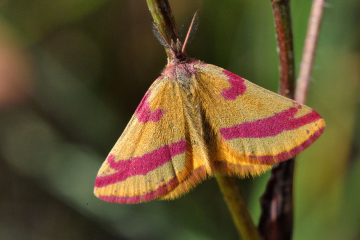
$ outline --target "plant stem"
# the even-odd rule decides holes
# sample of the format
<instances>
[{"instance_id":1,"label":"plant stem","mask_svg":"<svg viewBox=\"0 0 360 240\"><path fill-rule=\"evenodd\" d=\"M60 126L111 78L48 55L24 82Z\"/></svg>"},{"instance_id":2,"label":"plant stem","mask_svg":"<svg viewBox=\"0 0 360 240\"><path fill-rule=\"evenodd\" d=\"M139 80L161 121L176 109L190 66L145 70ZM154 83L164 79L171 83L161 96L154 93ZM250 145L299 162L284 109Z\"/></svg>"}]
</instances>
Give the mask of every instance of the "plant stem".
<instances>
[{"instance_id":1,"label":"plant stem","mask_svg":"<svg viewBox=\"0 0 360 240\"><path fill-rule=\"evenodd\" d=\"M237 184L235 179L231 177L227 177L220 175L216 175L217 180L220 188L224 196L226 202L232 215L235 225L239 233L243 239L250 240L259 240L261 239L258 231L253 222L249 213L244 199ZM178 29L176 24L169 4L167 0L147 0L147 3L157 28L164 37L168 43L175 42L179 39L179 34ZM169 57L169 52L167 51Z\"/></svg>"},{"instance_id":2,"label":"plant stem","mask_svg":"<svg viewBox=\"0 0 360 240\"><path fill-rule=\"evenodd\" d=\"M293 38L292 27L291 15L290 6L290 0L271 0L275 22L279 52L280 64L280 79L279 90L280 94L286 97L293 99L294 97L295 65L294 60Z\"/></svg>"},{"instance_id":3,"label":"plant stem","mask_svg":"<svg viewBox=\"0 0 360 240\"><path fill-rule=\"evenodd\" d=\"M167 43L171 43L172 42L176 43L178 38L179 39L180 39L179 35L179 31L177 26L169 4L168 0L147 0L148 7L150 12L157 27L157 28L165 39ZM171 55L167 49L165 49L168 57L170 59Z\"/></svg>"},{"instance_id":4,"label":"plant stem","mask_svg":"<svg viewBox=\"0 0 360 240\"><path fill-rule=\"evenodd\" d=\"M260 240L261 238L257 229L254 224L252 220L245 201L238 186L235 178L231 177L224 176L217 173L215 176L222 193L230 211L231 212L234 223L239 234L243 239L250 240Z\"/></svg>"},{"instance_id":5,"label":"plant stem","mask_svg":"<svg viewBox=\"0 0 360 240\"><path fill-rule=\"evenodd\" d=\"M308 27L307 34L304 46L300 68L299 75L297 82L297 88L295 94L295 100L300 103L305 104L308 90L315 52L322 15L323 10L324 0L314 0L312 6Z\"/></svg>"},{"instance_id":6,"label":"plant stem","mask_svg":"<svg viewBox=\"0 0 360 240\"><path fill-rule=\"evenodd\" d=\"M265 240L270 239L275 239L279 240L291 239L293 228L293 184L295 157L285 162L276 164L272 170L265 192L260 200L261 202L261 215L259 223L259 230ZM290 0L270 0L273 8L279 50L280 64L280 81L279 88L280 94L292 99L294 98L294 87L295 71L292 28L290 5Z\"/></svg>"},{"instance_id":7,"label":"plant stem","mask_svg":"<svg viewBox=\"0 0 360 240\"><path fill-rule=\"evenodd\" d=\"M293 186L294 164L294 159L291 159L274 167L265 192L261 199L262 214L260 218L259 229L265 239L291 239L293 228ZM293 98L294 94L293 86L294 72L294 61L292 45L293 43L291 29L290 0L271 0L274 11L280 54L280 92L284 96ZM306 102L307 94L316 46L323 8L324 0L314 0L312 6L307 33L295 96L295 100L303 104ZM287 62L286 55L290 61Z\"/></svg>"},{"instance_id":8,"label":"plant stem","mask_svg":"<svg viewBox=\"0 0 360 240\"><path fill-rule=\"evenodd\" d=\"M293 181L295 162L293 158L274 166L271 172L271 176L268 182L264 193L260 200L261 204L261 215L259 223L259 230L264 240L270 240L274 239L279 240L287 240L292 238L293 226Z\"/></svg>"}]
</instances>

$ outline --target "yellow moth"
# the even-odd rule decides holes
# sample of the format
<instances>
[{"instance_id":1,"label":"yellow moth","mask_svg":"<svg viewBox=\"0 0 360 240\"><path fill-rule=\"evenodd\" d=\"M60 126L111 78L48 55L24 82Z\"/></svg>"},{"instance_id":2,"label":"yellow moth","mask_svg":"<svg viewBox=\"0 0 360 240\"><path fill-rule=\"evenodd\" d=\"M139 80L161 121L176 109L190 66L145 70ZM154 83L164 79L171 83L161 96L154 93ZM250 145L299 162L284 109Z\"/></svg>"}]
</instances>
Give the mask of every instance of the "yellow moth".
<instances>
[{"instance_id":1,"label":"yellow moth","mask_svg":"<svg viewBox=\"0 0 360 240\"><path fill-rule=\"evenodd\" d=\"M119 203L138 203L158 199L173 199L187 192L202 180L219 172L223 174L245 177L251 175L258 175L270 169L274 163L284 161L295 156L309 146L321 135L325 128L325 122L318 113L306 106L262 88L222 68L187 57L185 50L189 33L183 45L179 40L176 44L166 42L165 38L162 40L172 54L172 58L163 71L148 90L127 126L98 172L95 184L95 195L105 201Z\"/></svg>"}]
</instances>

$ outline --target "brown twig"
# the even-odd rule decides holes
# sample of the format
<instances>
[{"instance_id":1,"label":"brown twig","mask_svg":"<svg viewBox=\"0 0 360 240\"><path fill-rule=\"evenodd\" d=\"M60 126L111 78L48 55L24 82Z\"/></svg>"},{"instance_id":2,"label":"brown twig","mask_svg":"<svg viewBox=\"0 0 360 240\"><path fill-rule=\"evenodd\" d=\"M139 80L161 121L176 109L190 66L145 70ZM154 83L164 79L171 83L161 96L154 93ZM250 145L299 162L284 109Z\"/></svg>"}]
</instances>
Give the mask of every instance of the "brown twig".
<instances>
[{"instance_id":1,"label":"brown twig","mask_svg":"<svg viewBox=\"0 0 360 240\"><path fill-rule=\"evenodd\" d=\"M264 194L261 199L261 215L259 223L259 229L264 239L274 239L279 240L291 239L293 228L293 189L294 163L294 158L285 162L277 164L273 169ZM290 7L290 0L271 0L275 21L279 51L280 63L280 84L279 88L280 94L289 98L293 99L294 95L294 87L295 69L293 43L292 27Z\"/></svg>"},{"instance_id":2,"label":"brown twig","mask_svg":"<svg viewBox=\"0 0 360 240\"><path fill-rule=\"evenodd\" d=\"M291 239L293 230L293 179L295 162L293 158L273 167L265 192L261 198L261 215L259 223L259 230L265 240L286 240Z\"/></svg>"},{"instance_id":3,"label":"brown twig","mask_svg":"<svg viewBox=\"0 0 360 240\"><path fill-rule=\"evenodd\" d=\"M293 186L294 164L294 158L279 164L273 168L270 179L265 192L261 199L262 214L260 218L259 229L265 239L291 239L293 228ZM293 79L294 73L293 50L286 49L287 43L292 45L291 23L290 12L290 0L271 0L273 6L277 32L278 36L278 40L281 70L280 93L285 96L292 98L293 94ZM324 0L314 0L309 21L308 30L304 48L297 87L295 95L295 100L304 104L306 100L311 71L317 42ZM284 59L284 56L290 56L293 60L288 62ZM290 79L292 83L286 83L286 78ZM287 73L285 64L290 64L293 66L287 67ZM286 32L288 35L285 39L281 39L282 36L286 36ZM281 16L283 14L288 15L288 17ZM281 51L291 51L285 53ZM288 31L285 27L289 27ZM288 90L285 88L287 84Z\"/></svg>"},{"instance_id":4,"label":"brown twig","mask_svg":"<svg viewBox=\"0 0 360 240\"><path fill-rule=\"evenodd\" d=\"M305 104L309 85L312 68L314 59L315 51L317 43L319 30L323 11L324 0L314 0L312 6L308 27L307 34L304 46L301 63L300 67L299 76L297 80L297 86L295 94L295 100L300 103Z\"/></svg>"},{"instance_id":5,"label":"brown twig","mask_svg":"<svg viewBox=\"0 0 360 240\"><path fill-rule=\"evenodd\" d=\"M292 25L290 7L290 0L271 0L275 22L279 52L280 64L280 79L279 90L280 94L289 98L293 99L294 95L295 68L294 59L293 38L292 29Z\"/></svg>"}]
</instances>

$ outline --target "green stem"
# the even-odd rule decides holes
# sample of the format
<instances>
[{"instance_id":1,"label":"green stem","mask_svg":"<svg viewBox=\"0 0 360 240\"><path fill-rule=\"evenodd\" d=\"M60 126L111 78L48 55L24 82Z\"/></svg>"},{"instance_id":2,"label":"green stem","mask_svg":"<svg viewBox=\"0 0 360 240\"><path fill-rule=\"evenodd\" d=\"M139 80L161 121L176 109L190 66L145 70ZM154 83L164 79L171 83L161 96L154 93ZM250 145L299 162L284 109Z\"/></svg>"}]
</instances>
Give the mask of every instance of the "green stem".
<instances>
[{"instance_id":1,"label":"green stem","mask_svg":"<svg viewBox=\"0 0 360 240\"><path fill-rule=\"evenodd\" d=\"M249 212L245 201L238 186L235 178L221 175L217 173L215 176L222 193L230 211L231 212L234 223L239 234L245 240L260 240L261 238L258 231L253 222Z\"/></svg>"},{"instance_id":2,"label":"green stem","mask_svg":"<svg viewBox=\"0 0 360 240\"><path fill-rule=\"evenodd\" d=\"M239 233L243 239L250 240L261 240L259 233L254 224L249 213L244 199L237 184L235 179L231 177L227 177L219 175L215 175L217 180L220 188L224 196L226 202L232 215L235 225ZM155 23L158 29L168 43L172 42L176 43L179 38L179 34L178 29L176 24L169 4L167 0L147 0L147 3ZM167 51L169 57L169 52Z\"/></svg>"},{"instance_id":3,"label":"green stem","mask_svg":"<svg viewBox=\"0 0 360 240\"><path fill-rule=\"evenodd\" d=\"M171 42L176 43L178 39L180 39L179 35L179 31L177 26L173 15L168 1L166 0L147 0L148 8L159 31L165 39L167 43L171 44ZM169 59L171 55L167 49L165 49Z\"/></svg>"}]
</instances>

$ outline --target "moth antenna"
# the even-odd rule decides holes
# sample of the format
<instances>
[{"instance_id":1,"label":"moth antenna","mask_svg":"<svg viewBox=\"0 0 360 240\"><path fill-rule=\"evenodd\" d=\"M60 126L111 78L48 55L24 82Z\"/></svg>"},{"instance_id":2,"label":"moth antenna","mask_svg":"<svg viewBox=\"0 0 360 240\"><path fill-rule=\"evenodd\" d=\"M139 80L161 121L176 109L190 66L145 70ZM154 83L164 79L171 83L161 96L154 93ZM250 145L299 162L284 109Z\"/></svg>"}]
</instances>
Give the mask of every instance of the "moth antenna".
<instances>
[{"instance_id":1,"label":"moth antenna","mask_svg":"<svg viewBox=\"0 0 360 240\"><path fill-rule=\"evenodd\" d=\"M170 48L169 46L160 33L157 28L155 22L153 25L153 33L160 43L162 45L166 48L168 49Z\"/></svg>"},{"instance_id":2,"label":"moth antenna","mask_svg":"<svg viewBox=\"0 0 360 240\"><path fill-rule=\"evenodd\" d=\"M182 23L179 30L179 36L182 41L184 38L183 36L184 34L185 23ZM191 20L187 21L190 22L190 21Z\"/></svg>"},{"instance_id":3,"label":"moth antenna","mask_svg":"<svg viewBox=\"0 0 360 240\"><path fill-rule=\"evenodd\" d=\"M198 27L199 21L198 15L197 14L198 10L197 10L194 15L190 25L185 39L183 45L181 52L184 53L185 53L185 49L188 44L190 43L193 38L196 31Z\"/></svg>"},{"instance_id":4,"label":"moth antenna","mask_svg":"<svg viewBox=\"0 0 360 240\"><path fill-rule=\"evenodd\" d=\"M171 45L169 43L161 32L158 28L155 22L153 24L153 32L156 38L157 38L161 45L162 45L166 48L171 50L174 53L175 52Z\"/></svg>"}]
</instances>

